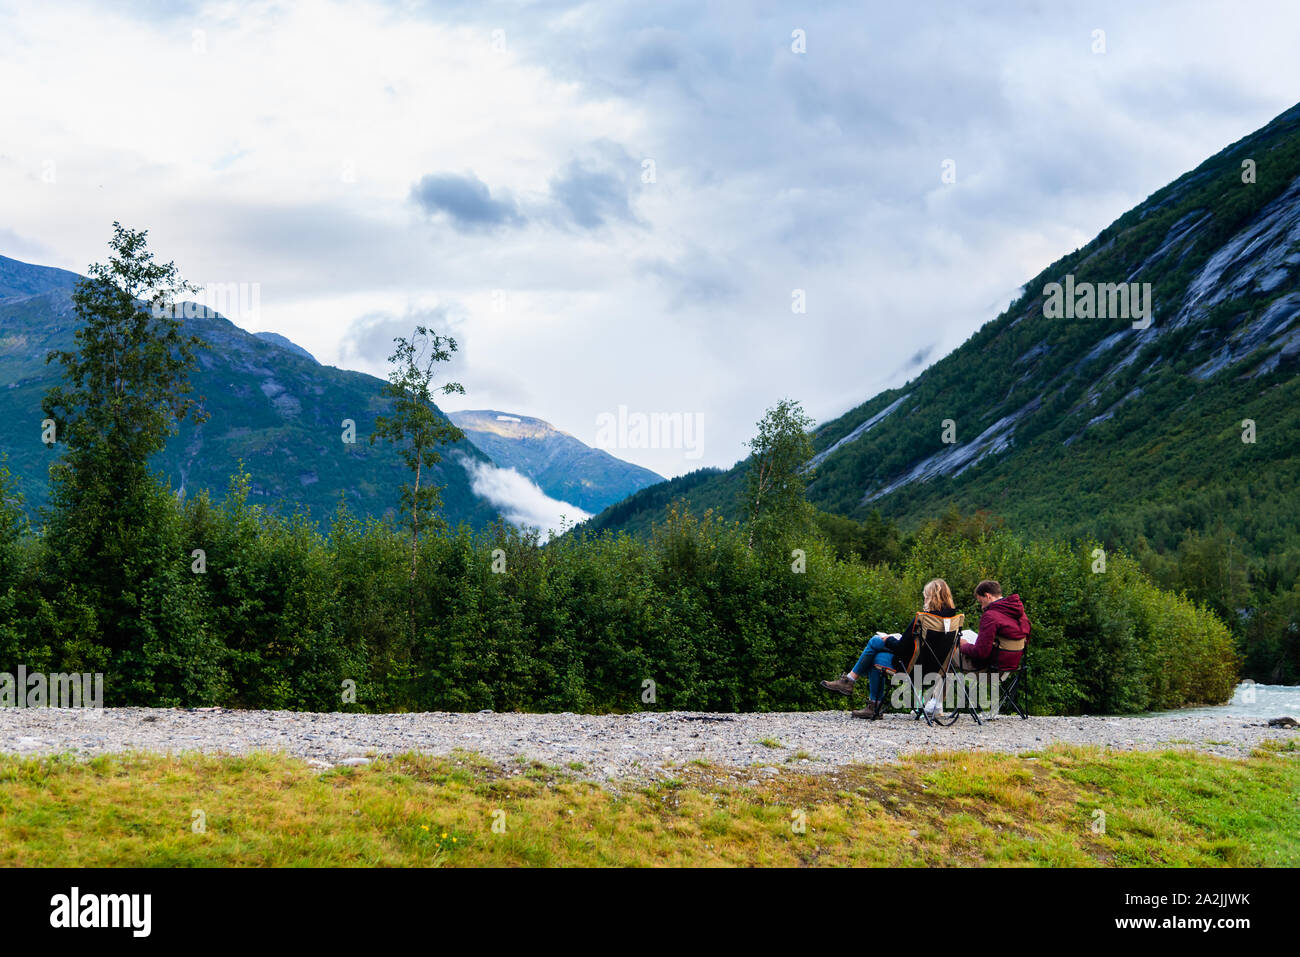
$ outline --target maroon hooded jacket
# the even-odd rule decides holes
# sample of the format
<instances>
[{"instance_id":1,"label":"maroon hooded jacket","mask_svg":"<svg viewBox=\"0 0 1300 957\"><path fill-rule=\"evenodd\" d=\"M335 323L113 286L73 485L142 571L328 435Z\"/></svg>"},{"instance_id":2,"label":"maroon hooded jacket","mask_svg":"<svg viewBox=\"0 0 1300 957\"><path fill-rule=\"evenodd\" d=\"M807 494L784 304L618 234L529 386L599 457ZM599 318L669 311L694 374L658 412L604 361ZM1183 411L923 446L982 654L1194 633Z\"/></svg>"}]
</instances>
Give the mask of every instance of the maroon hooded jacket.
<instances>
[{"instance_id":1,"label":"maroon hooded jacket","mask_svg":"<svg viewBox=\"0 0 1300 957\"><path fill-rule=\"evenodd\" d=\"M988 604L982 612L977 639L973 646L964 644L963 650L970 657L981 663L985 662L995 648L997 636L1012 641L1029 637L1031 626L1019 595L1013 594ZM998 668L1005 670L1014 670L1019 667L1023 651L1014 651L1003 649L998 652Z\"/></svg>"}]
</instances>

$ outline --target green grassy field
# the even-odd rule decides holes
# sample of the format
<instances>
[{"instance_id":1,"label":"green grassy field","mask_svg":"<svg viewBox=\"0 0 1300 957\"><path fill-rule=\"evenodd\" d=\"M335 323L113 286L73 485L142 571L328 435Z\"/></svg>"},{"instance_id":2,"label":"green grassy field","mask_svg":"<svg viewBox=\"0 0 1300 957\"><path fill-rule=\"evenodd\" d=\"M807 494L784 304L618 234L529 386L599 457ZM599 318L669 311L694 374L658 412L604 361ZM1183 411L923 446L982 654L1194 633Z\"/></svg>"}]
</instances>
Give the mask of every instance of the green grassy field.
<instances>
[{"instance_id":1,"label":"green grassy field","mask_svg":"<svg viewBox=\"0 0 1300 957\"><path fill-rule=\"evenodd\" d=\"M560 768L526 763L504 770L470 753L439 759L414 754L377 760L371 766L317 771L301 761L267 753L245 757L126 755L76 761L69 758L0 758L0 863L9 866L802 866L806 865L1279 866L1300 865L1300 746L1294 740L1234 761L1187 751L1127 753L1068 747L1017 756L959 752L911 758L897 765L843 767L835 776L784 772L752 788L736 782L721 768L688 764L677 779L613 790L580 779L581 765Z\"/></svg>"}]
</instances>

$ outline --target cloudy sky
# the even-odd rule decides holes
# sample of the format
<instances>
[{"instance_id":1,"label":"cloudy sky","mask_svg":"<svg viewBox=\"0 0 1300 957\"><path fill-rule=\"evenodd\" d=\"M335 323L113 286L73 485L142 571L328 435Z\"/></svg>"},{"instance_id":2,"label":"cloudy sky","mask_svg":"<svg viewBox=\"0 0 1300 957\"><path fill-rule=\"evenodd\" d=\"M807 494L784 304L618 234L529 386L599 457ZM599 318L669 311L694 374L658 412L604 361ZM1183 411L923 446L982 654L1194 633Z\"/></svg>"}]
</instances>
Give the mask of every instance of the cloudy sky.
<instances>
[{"instance_id":1,"label":"cloudy sky","mask_svg":"<svg viewBox=\"0 0 1300 957\"><path fill-rule=\"evenodd\" d=\"M327 363L382 375L393 337L423 321L461 343L454 374L467 391L447 408L492 408L544 418L590 444L617 410L688 414L699 429L689 449L614 448L614 453L666 475L737 461L765 408L789 395L821 422L914 375L1003 309L1023 282L1157 189L1300 99L1300 5L1284 3L940 3L515 3L319 2L86 4L0 1L0 254L80 271L103 257L113 220L150 231L151 248L196 283L256 283L258 309L230 317L245 328L281 332Z\"/></svg>"}]
</instances>

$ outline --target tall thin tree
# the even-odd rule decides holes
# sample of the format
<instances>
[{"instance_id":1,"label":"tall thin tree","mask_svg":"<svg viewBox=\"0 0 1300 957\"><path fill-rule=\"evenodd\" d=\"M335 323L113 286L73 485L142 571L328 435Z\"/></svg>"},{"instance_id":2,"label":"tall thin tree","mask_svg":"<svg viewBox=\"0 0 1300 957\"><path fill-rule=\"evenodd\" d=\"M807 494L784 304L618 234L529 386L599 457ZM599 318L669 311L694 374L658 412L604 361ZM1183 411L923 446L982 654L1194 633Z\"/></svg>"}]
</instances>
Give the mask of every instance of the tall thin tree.
<instances>
[{"instance_id":1,"label":"tall thin tree","mask_svg":"<svg viewBox=\"0 0 1300 957\"><path fill-rule=\"evenodd\" d=\"M396 349L388 359L392 367L384 394L393 401L393 414L378 417L369 441L372 445L381 439L394 444L413 474L413 481L402 487L401 510L407 516L412 539L408 608L412 638L415 633L415 590L421 528L446 528L446 522L438 513L441 503L441 486L425 480L424 471L441 461L440 446L464 439L464 433L435 409L433 393L464 394L464 386L454 381L434 388L437 363L450 361L457 348L456 340L438 334L421 325L416 327L411 338L395 337Z\"/></svg>"},{"instance_id":2,"label":"tall thin tree","mask_svg":"<svg viewBox=\"0 0 1300 957\"><path fill-rule=\"evenodd\" d=\"M748 544L751 548L756 537L763 539L776 530L803 531L811 527L812 511L804 496L807 477L805 467L813 453L808 431L814 423L796 400L782 399L757 423L758 433L747 445L751 451L748 470L745 503L749 527Z\"/></svg>"},{"instance_id":3,"label":"tall thin tree","mask_svg":"<svg viewBox=\"0 0 1300 957\"><path fill-rule=\"evenodd\" d=\"M174 263L158 264L146 247L146 231L129 229L114 221L108 263L94 263L71 295L79 321L73 350L51 351L46 360L63 365L63 382L47 390L42 409L55 423L57 443L65 452L51 468L51 504L47 514L52 547L49 552L61 566L65 578L100 590L105 600L116 605L119 621L104 621L110 635L132 615L144 571L140 549L149 547L150 530L143 527L143 504L157 481L149 472L148 459L161 450L181 419L201 422L207 417L190 394L189 374L203 340L184 332L175 308L178 297L197 288L182 280ZM117 644L130 641L119 630Z\"/></svg>"}]
</instances>

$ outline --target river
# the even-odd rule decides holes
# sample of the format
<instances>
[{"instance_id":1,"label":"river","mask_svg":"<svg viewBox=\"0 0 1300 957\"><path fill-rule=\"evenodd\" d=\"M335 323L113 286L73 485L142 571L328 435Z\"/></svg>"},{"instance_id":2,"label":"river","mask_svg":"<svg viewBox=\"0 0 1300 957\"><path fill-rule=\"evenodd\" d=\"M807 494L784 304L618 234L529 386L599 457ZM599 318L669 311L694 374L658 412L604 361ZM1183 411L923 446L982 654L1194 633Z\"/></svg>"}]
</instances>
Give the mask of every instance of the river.
<instances>
[{"instance_id":1,"label":"river","mask_svg":"<svg viewBox=\"0 0 1300 957\"><path fill-rule=\"evenodd\" d=\"M1238 686L1231 700L1223 705L1197 707L1147 713L1152 717L1175 715L1189 716L1196 715L1210 715L1237 716L1264 720L1287 715L1300 720L1300 686L1258 684L1247 680Z\"/></svg>"}]
</instances>

